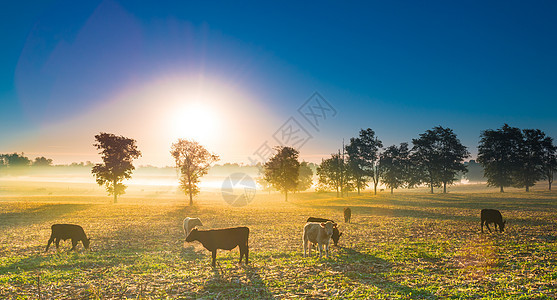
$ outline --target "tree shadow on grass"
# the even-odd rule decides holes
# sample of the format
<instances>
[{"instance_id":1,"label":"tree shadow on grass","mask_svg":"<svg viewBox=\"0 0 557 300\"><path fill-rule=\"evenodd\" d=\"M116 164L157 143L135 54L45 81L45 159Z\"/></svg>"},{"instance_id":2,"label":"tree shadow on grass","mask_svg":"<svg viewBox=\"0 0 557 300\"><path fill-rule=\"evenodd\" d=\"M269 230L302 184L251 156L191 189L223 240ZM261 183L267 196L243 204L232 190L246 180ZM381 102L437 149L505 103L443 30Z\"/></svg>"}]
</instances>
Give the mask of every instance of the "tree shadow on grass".
<instances>
[{"instance_id":1,"label":"tree shadow on grass","mask_svg":"<svg viewBox=\"0 0 557 300\"><path fill-rule=\"evenodd\" d=\"M387 273L392 269L393 264L385 260L372 255L355 250L351 248L341 247L338 253L335 257L335 262L331 264L333 268L340 268L344 275L353 280L356 280L366 285L372 285L382 290L387 294L395 293L405 295L413 299L437 299L437 296L428 291L416 289L399 283L390 279Z\"/></svg>"},{"instance_id":2,"label":"tree shadow on grass","mask_svg":"<svg viewBox=\"0 0 557 300\"><path fill-rule=\"evenodd\" d=\"M217 267L212 270L211 276L204 284L201 289L195 293L195 298L201 297L206 298L241 299L274 299L273 294L270 292L259 274L260 272L258 267L243 264L232 268L223 268L217 263Z\"/></svg>"},{"instance_id":3,"label":"tree shadow on grass","mask_svg":"<svg viewBox=\"0 0 557 300\"><path fill-rule=\"evenodd\" d=\"M63 216L69 214L74 214L79 211L86 210L94 205L89 204L47 204L38 206L26 208L20 211L16 212L0 213L0 231L7 229L12 229L18 227L22 227L46 222L55 220L59 220Z\"/></svg>"}]
</instances>

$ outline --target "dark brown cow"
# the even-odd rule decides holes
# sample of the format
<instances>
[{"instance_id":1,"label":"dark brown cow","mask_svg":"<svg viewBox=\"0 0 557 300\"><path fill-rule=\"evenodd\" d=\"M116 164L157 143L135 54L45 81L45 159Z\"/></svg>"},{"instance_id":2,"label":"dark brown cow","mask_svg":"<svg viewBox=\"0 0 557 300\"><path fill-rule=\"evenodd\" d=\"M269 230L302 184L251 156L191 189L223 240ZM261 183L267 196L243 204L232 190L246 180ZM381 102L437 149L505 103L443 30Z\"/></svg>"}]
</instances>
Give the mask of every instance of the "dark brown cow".
<instances>
[{"instance_id":1,"label":"dark brown cow","mask_svg":"<svg viewBox=\"0 0 557 300\"><path fill-rule=\"evenodd\" d=\"M351 223L351 214L352 216L351 209L349 207L345 207L344 210L344 215L345 223Z\"/></svg>"},{"instance_id":2,"label":"dark brown cow","mask_svg":"<svg viewBox=\"0 0 557 300\"><path fill-rule=\"evenodd\" d=\"M217 249L231 250L238 246L240 250L240 264L245 255L245 263L248 264L248 256L249 248L248 250L249 227L236 227L234 228L230 228L206 230L200 230L196 228L192 229L186 239L187 242L198 241L202 244L204 248L212 252L212 266L216 267L216 259Z\"/></svg>"},{"instance_id":3,"label":"dark brown cow","mask_svg":"<svg viewBox=\"0 0 557 300\"><path fill-rule=\"evenodd\" d=\"M497 227L499 227L500 232L504 232L505 224L506 226L506 221L503 221L502 215L501 214L499 210L491 209L482 209L481 212L481 231L483 234L483 229L484 223L486 226L490 233L491 231L490 227L489 229L489 224L493 223L495 227L495 231L497 232Z\"/></svg>"},{"instance_id":4,"label":"dark brown cow","mask_svg":"<svg viewBox=\"0 0 557 300\"><path fill-rule=\"evenodd\" d=\"M56 246L57 251L59 248L59 241L64 240L71 239L72 243L72 247L69 251L75 250L76 246L80 240L85 248L89 250L90 240L86 235L82 227L78 225L68 224L55 224L51 226L51 235L48 242L45 252L47 252L52 242L54 241Z\"/></svg>"}]
</instances>

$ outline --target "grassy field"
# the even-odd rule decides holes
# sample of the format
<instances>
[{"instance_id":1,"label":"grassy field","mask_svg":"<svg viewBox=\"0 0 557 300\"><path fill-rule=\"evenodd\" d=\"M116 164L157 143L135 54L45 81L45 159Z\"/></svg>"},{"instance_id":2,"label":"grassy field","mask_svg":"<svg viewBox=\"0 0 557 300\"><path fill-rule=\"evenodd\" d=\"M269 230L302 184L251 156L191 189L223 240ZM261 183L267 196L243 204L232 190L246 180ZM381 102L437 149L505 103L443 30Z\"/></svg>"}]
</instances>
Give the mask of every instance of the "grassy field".
<instances>
[{"instance_id":1,"label":"grassy field","mask_svg":"<svg viewBox=\"0 0 557 300\"><path fill-rule=\"evenodd\" d=\"M514 190L501 194L492 189L472 187L453 187L448 194L428 194L426 190L357 196L341 199L326 193L303 193L291 196L286 204L278 194L258 194L251 205L239 208L227 206L218 193L202 193L193 207L186 206L184 197L172 191L141 190L131 191L117 204L110 204L111 198L89 187L8 187L0 185L0 298L43 299L164 298L308 298L312 299L351 298L382 299L477 299L554 299L557 295L557 194L538 190L528 193ZM238 265L239 251L219 251L215 270L210 265L210 254L198 243L185 243L180 221L187 216L200 217L206 228L245 226L250 228L250 263ZM330 259L303 258L301 236L306 217L313 216L342 220L342 208L349 205L353 212L353 224L340 223L341 236L339 247L333 247ZM66 252L56 253L55 248L43 253L53 223L74 223L82 225L92 240L91 251ZM506 233L480 234L479 210L487 207L500 209L508 222ZM71 246L67 240L61 248L67 251Z\"/></svg>"}]
</instances>

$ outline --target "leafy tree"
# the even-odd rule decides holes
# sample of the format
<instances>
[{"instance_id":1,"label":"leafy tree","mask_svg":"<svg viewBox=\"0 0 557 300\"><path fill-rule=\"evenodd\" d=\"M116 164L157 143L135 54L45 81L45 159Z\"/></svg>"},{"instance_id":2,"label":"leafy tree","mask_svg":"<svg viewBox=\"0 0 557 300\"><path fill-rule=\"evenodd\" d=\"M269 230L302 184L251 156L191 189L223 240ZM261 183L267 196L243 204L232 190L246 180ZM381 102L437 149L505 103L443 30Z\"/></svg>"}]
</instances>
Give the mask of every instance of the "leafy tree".
<instances>
[{"instance_id":1,"label":"leafy tree","mask_svg":"<svg viewBox=\"0 0 557 300\"><path fill-rule=\"evenodd\" d=\"M504 192L504 187L510 187L513 183L513 176L519 168L520 147L523 137L520 129L504 124L501 129L493 130L490 129L482 131L481 138L478 148L478 154L477 161L484 167L484 175L487 179L488 186L500 187L500 192Z\"/></svg>"},{"instance_id":2,"label":"leafy tree","mask_svg":"<svg viewBox=\"0 0 557 300\"><path fill-rule=\"evenodd\" d=\"M361 141L355 138L351 138L350 143L345 148L348 155L348 159L346 167L352 175L354 179L354 184L356 188L358 195L360 195L360 191L366 188L369 180L369 171L364 169L364 162L361 156Z\"/></svg>"},{"instance_id":3,"label":"leafy tree","mask_svg":"<svg viewBox=\"0 0 557 300\"><path fill-rule=\"evenodd\" d=\"M374 185L374 193L377 194L377 188L381 175L379 165L379 151L383 146L382 142L375 136L375 133L372 129L369 128L360 130L358 138L352 138L349 145L346 148L349 156L350 164L350 168L354 176L357 189L359 184L363 188L361 182L369 178L371 179Z\"/></svg>"},{"instance_id":4,"label":"leafy tree","mask_svg":"<svg viewBox=\"0 0 557 300\"><path fill-rule=\"evenodd\" d=\"M114 195L114 203L117 203L117 196L125 193L126 186L120 181L131 178L131 173L135 168L132 164L132 160L141 156L141 152L137 148L135 140L121 136L117 136L113 134L105 133L101 133L95 136L96 143L94 145L100 152L103 163L94 165L92 169L92 173L96 178L97 184L105 186L108 193Z\"/></svg>"},{"instance_id":5,"label":"leafy tree","mask_svg":"<svg viewBox=\"0 0 557 300\"><path fill-rule=\"evenodd\" d=\"M513 185L520 188L524 186L527 193L530 187L534 186L536 182L544 178L544 145L546 137L544 132L538 129L524 129L522 132L522 138L519 144L518 168L513 173Z\"/></svg>"},{"instance_id":6,"label":"leafy tree","mask_svg":"<svg viewBox=\"0 0 557 300\"><path fill-rule=\"evenodd\" d=\"M381 174L382 182L391 190L391 194L393 194L393 190L405 186L412 187L414 183L411 177L413 171L412 168L412 162L410 158L410 150L407 143L401 143L399 147L393 145L385 149L385 151L380 155L379 166L382 171Z\"/></svg>"},{"instance_id":7,"label":"leafy tree","mask_svg":"<svg viewBox=\"0 0 557 300\"><path fill-rule=\"evenodd\" d=\"M43 167L46 166L51 166L53 161L52 159L48 159L44 157L36 157L33 163L33 166Z\"/></svg>"},{"instance_id":8,"label":"leafy tree","mask_svg":"<svg viewBox=\"0 0 557 300\"><path fill-rule=\"evenodd\" d=\"M270 194L273 190L273 186L267 181L266 181L264 176L261 176L256 179L257 185L258 183L261 187L263 191L267 191Z\"/></svg>"},{"instance_id":9,"label":"leafy tree","mask_svg":"<svg viewBox=\"0 0 557 300\"><path fill-rule=\"evenodd\" d=\"M463 173L463 177L470 181L477 181L475 182L483 181L485 180L483 168L482 168L481 164L480 164L474 160L469 160L471 161L464 163L467 167L468 171L465 175Z\"/></svg>"},{"instance_id":10,"label":"leafy tree","mask_svg":"<svg viewBox=\"0 0 557 300\"><path fill-rule=\"evenodd\" d=\"M443 186L443 192L446 193L446 188L447 184L452 184L456 179L456 175L460 172L466 172L467 170L463 160L470 155L465 146L464 147L451 129L438 126L420 135L420 138L412 140L414 153L413 154L414 160L426 176L424 181L429 185L433 194L433 188Z\"/></svg>"},{"instance_id":11,"label":"leafy tree","mask_svg":"<svg viewBox=\"0 0 557 300\"><path fill-rule=\"evenodd\" d=\"M308 163L304 161L300 163L299 174L299 179L298 184L296 188L296 191L304 191L308 189L312 186L313 182L313 172Z\"/></svg>"},{"instance_id":12,"label":"leafy tree","mask_svg":"<svg viewBox=\"0 0 557 300\"><path fill-rule=\"evenodd\" d=\"M548 187L551 192L552 183L554 178L554 174L557 173L557 147L553 143L553 139L550 137L546 137L543 142L543 153L542 157L544 178L548 180Z\"/></svg>"},{"instance_id":13,"label":"leafy tree","mask_svg":"<svg viewBox=\"0 0 557 300\"><path fill-rule=\"evenodd\" d=\"M208 173L212 163L218 161L219 157L216 155L211 153L205 148L197 142L193 140L182 139L178 139L178 141L172 144L170 153L175 160L175 165L180 174L180 186L186 194L189 194L189 206L193 205L193 196L198 194L200 192L198 185L202 176Z\"/></svg>"},{"instance_id":14,"label":"leafy tree","mask_svg":"<svg viewBox=\"0 0 557 300\"><path fill-rule=\"evenodd\" d=\"M15 153L11 154L4 154L3 157L4 165L10 167L26 167L30 165L31 164L31 160L22 153L21 154Z\"/></svg>"},{"instance_id":15,"label":"leafy tree","mask_svg":"<svg viewBox=\"0 0 557 300\"><path fill-rule=\"evenodd\" d=\"M296 190L299 180L300 162L298 161L299 151L291 147L286 147L278 146L274 149L278 152L264 164L264 179L268 182L277 190L285 194L285 201L288 201L288 191L292 192Z\"/></svg>"},{"instance_id":16,"label":"leafy tree","mask_svg":"<svg viewBox=\"0 0 557 300\"><path fill-rule=\"evenodd\" d=\"M330 158L322 160L321 165L317 168L317 172L321 189L326 190L336 190L337 194L337 197L342 197L344 193L353 190L355 187L355 181L351 171L347 166L347 163L342 158L341 153L336 154L332 154Z\"/></svg>"}]
</instances>

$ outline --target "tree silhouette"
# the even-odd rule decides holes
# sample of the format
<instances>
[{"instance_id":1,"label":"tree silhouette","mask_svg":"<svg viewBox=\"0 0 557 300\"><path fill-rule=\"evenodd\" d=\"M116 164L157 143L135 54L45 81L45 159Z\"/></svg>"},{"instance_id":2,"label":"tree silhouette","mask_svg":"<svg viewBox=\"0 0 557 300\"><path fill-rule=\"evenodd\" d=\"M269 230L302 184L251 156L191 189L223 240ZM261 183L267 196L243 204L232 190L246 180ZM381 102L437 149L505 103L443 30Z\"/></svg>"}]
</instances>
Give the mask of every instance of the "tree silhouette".
<instances>
[{"instance_id":1,"label":"tree silhouette","mask_svg":"<svg viewBox=\"0 0 557 300\"><path fill-rule=\"evenodd\" d=\"M522 142L522 132L517 128L504 124L501 129L493 130L490 129L482 131L481 138L478 148L478 154L477 161L484 167L484 175L487 179L488 186L500 187L500 192L504 192L504 187L510 187L513 183L513 176L519 168L520 146Z\"/></svg>"},{"instance_id":2,"label":"tree silhouette","mask_svg":"<svg viewBox=\"0 0 557 300\"><path fill-rule=\"evenodd\" d=\"M446 193L446 188L448 184L452 184L456 179L456 175L460 172L466 172L467 170L463 160L470 155L465 146L464 147L451 129L438 126L420 135L420 138L412 140L414 153L413 154L414 162L418 165L425 175L424 181L429 185L433 194L433 188L443 186L443 193Z\"/></svg>"},{"instance_id":3,"label":"tree silhouette","mask_svg":"<svg viewBox=\"0 0 557 300\"><path fill-rule=\"evenodd\" d=\"M274 148L277 152L274 156L269 159L264 165L264 179L268 182L277 190L285 194L285 201L288 201L288 192L294 192L298 186L299 178L300 162L298 161L299 151L291 147L284 147L278 146Z\"/></svg>"},{"instance_id":4,"label":"tree silhouette","mask_svg":"<svg viewBox=\"0 0 557 300\"><path fill-rule=\"evenodd\" d=\"M385 149L385 151L380 155L379 166L381 170L381 174L382 182L391 190L391 194L393 194L393 190L406 185L410 187L413 186L413 181L410 177L412 173L412 162L410 158L410 150L407 143L401 143L399 147L393 145Z\"/></svg>"},{"instance_id":5,"label":"tree silhouette","mask_svg":"<svg viewBox=\"0 0 557 300\"><path fill-rule=\"evenodd\" d=\"M538 181L544 178L544 144L547 143L545 133L538 129L524 129L522 132L522 138L519 144L518 168L513 171L513 186L520 188L525 187L526 193Z\"/></svg>"},{"instance_id":6,"label":"tree silhouette","mask_svg":"<svg viewBox=\"0 0 557 300\"><path fill-rule=\"evenodd\" d=\"M296 188L296 191L304 191L308 189L312 186L313 182L313 172L308 163L304 161L300 163L299 174L299 179L298 184Z\"/></svg>"},{"instance_id":7,"label":"tree silhouette","mask_svg":"<svg viewBox=\"0 0 557 300\"><path fill-rule=\"evenodd\" d=\"M550 137L546 137L543 142L543 152L542 156L544 177L548 180L548 187L551 192L552 183L554 178L554 174L557 173L557 147L553 143L553 139Z\"/></svg>"},{"instance_id":8,"label":"tree silhouette","mask_svg":"<svg viewBox=\"0 0 557 300\"><path fill-rule=\"evenodd\" d=\"M351 170L348 166L346 161L343 160L341 154L332 154L330 158L322 160L322 162L317 169L320 187L325 190L336 190L337 194L337 197L342 197L344 193L353 190L355 187L355 181Z\"/></svg>"},{"instance_id":9,"label":"tree silhouette","mask_svg":"<svg viewBox=\"0 0 557 300\"><path fill-rule=\"evenodd\" d=\"M211 153L196 141L184 139L178 139L178 141L172 144L170 153L175 160L175 165L180 174L180 186L186 194L189 194L189 206L193 205L193 196L199 193L199 189L198 185L202 176L208 173L212 163L218 161L219 157L216 155Z\"/></svg>"},{"instance_id":10,"label":"tree silhouette","mask_svg":"<svg viewBox=\"0 0 557 300\"><path fill-rule=\"evenodd\" d=\"M362 182L370 177L374 185L374 193L377 194L377 188L381 175L379 165L379 151L383 146L382 142L375 136L375 133L372 129L368 128L366 129L361 129L357 138L351 138L350 143L346 148L349 156L349 166L353 171L352 175L355 177L356 189ZM365 188L365 184L364 186L361 188Z\"/></svg>"},{"instance_id":11,"label":"tree silhouette","mask_svg":"<svg viewBox=\"0 0 557 300\"><path fill-rule=\"evenodd\" d=\"M26 167L30 165L31 164L31 160L22 153L21 154L15 153L11 154L4 154L0 156L0 161L2 161L1 165L2 165L10 167Z\"/></svg>"},{"instance_id":12,"label":"tree silhouette","mask_svg":"<svg viewBox=\"0 0 557 300\"><path fill-rule=\"evenodd\" d=\"M94 145L100 152L103 163L93 165L92 172L96 179L97 184L105 186L108 193L114 195L114 203L117 203L117 196L125 193L126 186L120 181L131 178L131 173L135 168L132 164L132 160L141 156L141 152L137 148L135 140L121 136L117 136L113 134L105 133L101 133L95 136L96 143Z\"/></svg>"},{"instance_id":13,"label":"tree silhouette","mask_svg":"<svg viewBox=\"0 0 557 300\"><path fill-rule=\"evenodd\" d=\"M36 157L33 163L33 166L37 166L42 167L47 166L51 166L53 161L52 159L48 159L44 157Z\"/></svg>"},{"instance_id":14,"label":"tree silhouette","mask_svg":"<svg viewBox=\"0 0 557 300\"><path fill-rule=\"evenodd\" d=\"M365 162L364 161L361 154L361 140L355 138L351 138L349 144L345 147L348 157L346 167L354 178L354 184L356 188L358 195L360 195L360 191L366 188L370 177L370 171L364 169Z\"/></svg>"}]
</instances>

